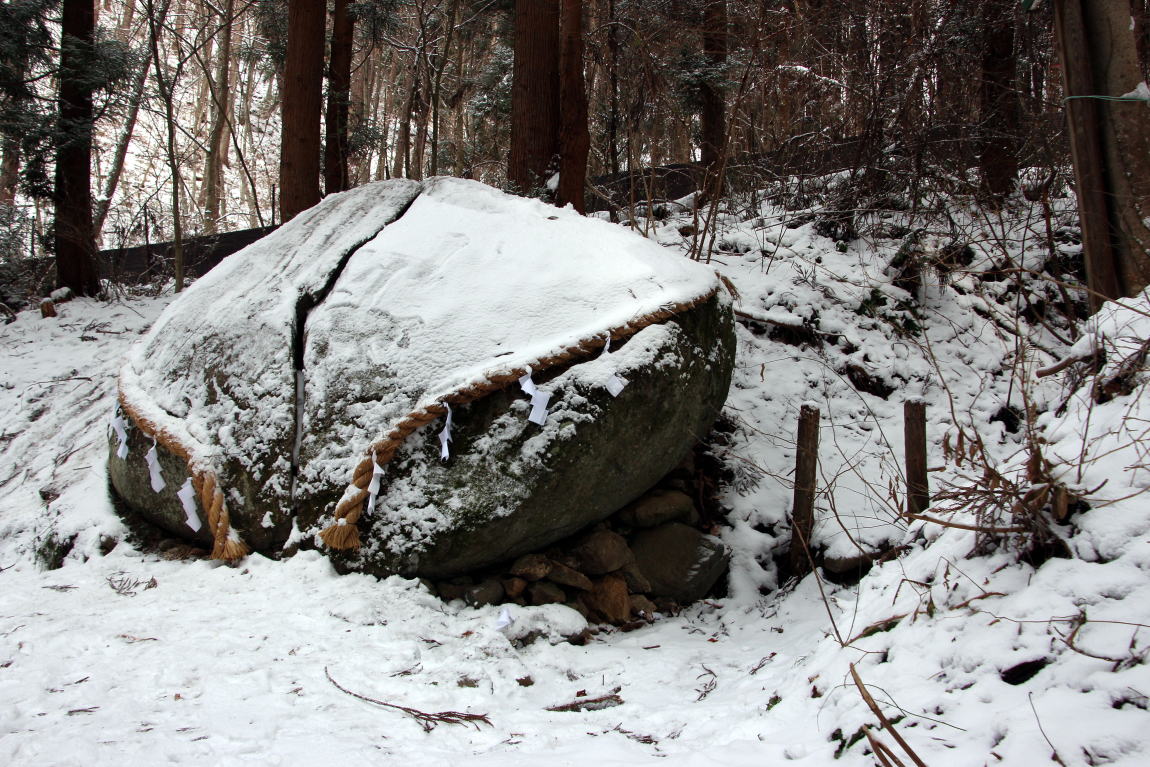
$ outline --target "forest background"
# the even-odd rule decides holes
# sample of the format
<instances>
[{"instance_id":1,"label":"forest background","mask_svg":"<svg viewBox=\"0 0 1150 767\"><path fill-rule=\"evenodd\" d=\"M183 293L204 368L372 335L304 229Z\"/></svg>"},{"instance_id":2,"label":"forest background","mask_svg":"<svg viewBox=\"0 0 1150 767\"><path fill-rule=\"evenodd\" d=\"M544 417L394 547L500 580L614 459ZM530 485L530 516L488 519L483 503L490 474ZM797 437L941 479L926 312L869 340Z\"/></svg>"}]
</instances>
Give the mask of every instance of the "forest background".
<instances>
[{"instance_id":1,"label":"forest background","mask_svg":"<svg viewBox=\"0 0 1150 767\"><path fill-rule=\"evenodd\" d=\"M87 295L99 290L98 249L278 224L327 194L378 179L454 174L592 209L619 208L668 190L667 172L643 174L643 169L683 163L694 186L734 193L788 183L801 207L803 178L838 170L846 177L820 211L822 231L843 242L857 238L875 209L926 212L959 195L996 209L1019 189L1035 198L1062 190L1071 173L1061 73L1050 5L1030 13L1016 0L718 1L687 3L662 0L333 0L127 0L8 0L0 6L0 260L56 253L59 282ZM1130 22L1130 39L1144 80L1150 58L1150 1L1110 0L1089 4Z\"/></svg>"}]
</instances>

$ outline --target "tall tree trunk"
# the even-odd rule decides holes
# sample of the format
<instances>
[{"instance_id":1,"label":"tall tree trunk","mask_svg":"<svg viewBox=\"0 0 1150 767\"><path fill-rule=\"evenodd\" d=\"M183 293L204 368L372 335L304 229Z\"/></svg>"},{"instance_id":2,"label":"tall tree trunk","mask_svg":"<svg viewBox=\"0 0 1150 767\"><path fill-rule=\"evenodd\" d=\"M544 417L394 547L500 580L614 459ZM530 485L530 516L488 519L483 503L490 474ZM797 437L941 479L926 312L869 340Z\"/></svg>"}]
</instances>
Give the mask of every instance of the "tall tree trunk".
<instances>
[{"instance_id":1,"label":"tall tree trunk","mask_svg":"<svg viewBox=\"0 0 1150 767\"><path fill-rule=\"evenodd\" d=\"M554 0L516 0L511 116L511 141L507 174L509 185L520 192L527 193L542 186L554 170L553 163L559 151L560 100L559 95L559 3Z\"/></svg>"},{"instance_id":2,"label":"tall tree trunk","mask_svg":"<svg viewBox=\"0 0 1150 767\"><path fill-rule=\"evenodd\" d=\"M348 11L348 0L334 0L332 14L332 28L328 74L328 90L325 123L324 171L324 188L325 195L349 189L348 151L349 131L349 109L351 94L352 47L354 32L354 18Z\"/></svg>"},{"instance_id":3,"label":"tall tree trunk","mask_svg":"<svg viewBox=\"0 0 1150 767\"><path fill-rule=\"evenodd\" d=\"M320 199L320 119L322 107L322 81L324 68L325 4L322 0L288 0L288 32L282 96L282 113L280 163L280 203L281 221L286 222L300 212L318 203Z\"/></svg>"},{"instance_id":4,"label":"tall tree trunk","mask_svg":"<svg viewBox=\"0 0 1150 767\"><path fill-rule=\"evenodd\" d=\"M448 25L442 50L435 68L434 83L432 90L432 123L430 175L436 176L439 172L440 113L442 101L442 80L444 72L449 62L452 45L458 23L460 0L452 0L448 18Z\"/></svg>"},{"instance_id":5,"label":"tall tree trunk","mask_svg":"<svg viewBox=\"0 0 1150 767\"><path fill-rule=\"evenodd\" d=\"M214 83L209 82L212 117L206 152L203 188L203 204L204 232L210 235L216 233L221 215L221 194L223 183L223 168L227 164L231 105L232 100L230 83L234 0L225 0L221 21L219 48Z\"/></svg>"},{"instance_id":6,"label":"tall tree trunk","mask_svg":"<svg viewBox=\"0 0 1150 767\"><path fill-rule=\"evenodd\" d=\"M414 71L410 74L412 79L404 106L399 117L400 122L394 152L394 160L392 176L396 178L404 178L405 172L410 170L411 119L418 93L418 73Z\"/></svg>"},{"instance_id":7,"label":"tall tree trunk","mask_svg":"<svg viewBox=\"0 0 1150 767\"><path fill-rule=\"evenodd\" d=\"M20 143L12 137L5 137L0 146L0 205L13 205L19 181L20 155Z\"/></svg>"},{"instance_id":8,"label":"tall tree trunk","mask_svg":"<svg viewBox=\"0 0 1150 767\"><path fill-rule=\"evenodd\" d=\"M1015 30L1015 0L984 0L982 7L982 24L986 37L982 60L982 78L980 92L981 114L981 146L980 167L983 188L993 206L998 207L1015 187L1018 171L1018 149L1021 114L1016 79L1016 58L1014 54Z\"/></svg>"},{"instance_id":9,"label":"tall tree trunk","mask_svg":"<svg viewBox=\"0 0 1150 767\"><path fill-rule=\"evenodd\" d=\"M1065 81L1065 91L1089 285L1095 307L1102 300L1134 295L1150 283L1150 114L1143 94L1136 95L1142 81L1130 18L1129 0L1056 0L1055 23Z\"/></svg>"},{"instance_id":10,"label":"tall tree trunk","mask_svg":"<svg viewBox=\"0 0 1150 767\"><path fill-rule=\"evenodd\" d=\"M717 173L726 142L726 115L725 92L722 82L728 47L726 0L707 0L703 10L702 47L709 72L700 85L701 163L707 170L709 176Z\"/></svg>"},{"instance_id":11,"label":"tall tree trunk","mask_svg":"<svg viewBox=\"0 0 1150 767\"><path fill-rule=\"evenodd\" d=\"M92 224L91 167L92 126L94 118L92 92L87 69L92 65L95 21L94 0L63 0L61 21L61 50L58 104L59 144L56 153L55 186L55 242L57 278L60 285L71 288L78 295L95 295L99 290L99 280L95 264L96 245Z\"/></svg>"},{"instance_id":12,"label":"tall tree trunk","mask_svg":"<svg viewBox=\"0 0 1150 767\"><path fill-rule=\"evenodd\" d=\"M584 48L581 0L561 0L560 89L560 174L555 203L559 206L570 204L582 215L586 210L584 196L586 183L587 161L590 145L588 122L587 96L584 81Z\"/></svg>"},{"instance_id":13,"label":"tall tree trunk","mask_svg":"<svg viewBox=\"0 0 1150 767\"><path fill-rule=\"evenodd\" d=\"M1144 79L1150 80L1150 0L1131 0L1131 12L1137 51L1142 74Z\"/></svg>"},{"instance_id":14,"label":"tall tree trunk","mask_svg":"<svg viewBox=\"0 0 1150 767\"><path fill-rule=\"evenodd\" d=\"M166 77L164 71L164 60L160 53L159 44L162 19L166 16L169 0L165 0L161 10L157 11L154 6L152 0L145 0L149 31L149 40L158 91L164 110L166 133L166 152L171 178L171 201L172 211L174 276L175 280L175 292L181 292L184 285L184 265L181 204L182 182L180 168L176 153L176 125L172 83Z\"/></svg>"},{"instance_id":15,"label":"tall tree trunk","mask_svg":"<svg viewBox=\"0 0 1150 767\"><path fill-rule=\"evenodd\" d=\"M430 108L429 97L431 89L430 74L427 70L424 56L420 56L422 63L416 68L416 77L420 83L419 97L416 103L416 132L413 144L408 172L409 178L422 181L424 172L424 161L430 114Z\"/></svg>"},{"instance_id":16,"label":"tall tree trunk","mask_svg":"<svg viewBox=\"0 0 1150 767\"><path fill-rule=\"evenodd\" d=\"M93 227L94 237L99 238L119 182L137 121L148 73L151 66L151 53L150 48L133 80L129 98L127 115L118 137L109 169L105 176L104 185L99 198L95 203Z\"/></svg>"},{"instance_id":17,"label":"tall tree trunk","mask_svg":"<svg viewBox=\"0 0 1150 767\"><path fill-rule=\"evenodd\" d=\"M607 23L607 56L609 99L607 130L608 173L615 174L620 172L619 126L620 122L619 77L618 71L620 54L619 27L616 0L608 0L607 12L608 16Z\"/></svg>"}]
</instances>

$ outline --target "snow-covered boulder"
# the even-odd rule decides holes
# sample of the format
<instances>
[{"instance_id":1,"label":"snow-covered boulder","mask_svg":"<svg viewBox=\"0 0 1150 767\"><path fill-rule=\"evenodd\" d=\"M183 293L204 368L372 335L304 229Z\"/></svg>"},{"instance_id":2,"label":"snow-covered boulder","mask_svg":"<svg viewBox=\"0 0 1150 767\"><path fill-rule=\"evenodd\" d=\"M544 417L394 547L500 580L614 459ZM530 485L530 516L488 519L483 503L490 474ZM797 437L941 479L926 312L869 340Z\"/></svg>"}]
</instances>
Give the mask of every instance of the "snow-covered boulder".
<instances>
[{"instance_id":1,"label":"snow-covered boulder","mask_svg":"<svg viewBox=\"0 0 1150 767\"><path fill-rule=\"evenodd\" d=\"M654 483L705 433L725 399L735 353L731 315L712 272L625 230L467 181L442 178L425 182L387 181L329 197L265 239L227 259L179 298L132 351L119 379L122 416L112 437L109 470L113 488L127 506L175 534L213 546L215 556L230 559L250 548L268 552L311 539L339 551L343 566L377 572L444 576L498 561L552 542L614 512Z\"/></svg>"}]
</instances>

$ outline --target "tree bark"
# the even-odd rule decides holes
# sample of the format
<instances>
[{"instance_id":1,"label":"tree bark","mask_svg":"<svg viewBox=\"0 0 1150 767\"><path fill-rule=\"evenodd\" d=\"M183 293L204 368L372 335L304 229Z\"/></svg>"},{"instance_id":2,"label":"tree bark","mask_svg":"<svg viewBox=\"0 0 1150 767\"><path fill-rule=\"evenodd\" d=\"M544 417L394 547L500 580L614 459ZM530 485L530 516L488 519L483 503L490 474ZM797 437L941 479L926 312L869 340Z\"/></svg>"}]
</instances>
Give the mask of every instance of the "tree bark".
<instances>
[{"instance_id":1,"label":"tree bark","mask_svg":"<svg viewBox=\"0 0 1150 767\"><path fill-rule=\"evenodd\" d=\"M222 213L221 205L223 180L223 169L226 164L229 150L229 133L232 96L230 80L234 0L225 0L220 23L220 38L214 82L208 81L212 117L206 152L203 188L203 228L205 234L216 234Z\"/></svg>"},{"instance_id":2,"label":"tree bark","mask_svg":"<svg viewBox=\"0 0 1150 767\"><path fill-rule=\"evenodd\" d=\"M92 91L87 72L92 60L95 23L94 0L63 0L61 21L61 51L58 102L58 120L59 142L56 153L55 185L54 189L55 219L54 237L58 283L79 295L93 296L99 292L99 279L95 264L96 243L92 225L91 166L92 128L94 117Z\"/></svg>"},{"instance_id":3,"label":"tree bark","mask_svg":"<svg viewBox=\"0 0 1150 767\"><path fill-rule=\"evenodd\" d=\"M1055 21L1067 97L1067 114L1083 233L1083 244L1092 305L1097 308L1103 300L1135 295L1150 283L1150 111L1144 98L1135 92L1141 79L1134 36L1130 26L1130 7L1127 0L1056 0Z\"/></svg>"},{"instance_id":4,"label":"tree bark","mask_svg":"<svg viewBox=\"0 0 1150 767\"><path fill-rule=\"evenodd\" d=\"M392 177L401 179L410 169L411 126L412 116L418 94L418 72L412 70L410 87L407 91L407 97L399 118L399 125L394 154Z\"/></svg>"},{"instance_id":5,"label":"tree bark","mask_svg":"<svg viewBox=\"0 0 1150 767\"><path fill-rule=\"evenodd\" d=\"M521 193L528 193L544 185L554 170L554 161L559 152L560 99L559 94L559 5L557 0L515 0L514 54L511 114L511 142L507 173L509 185Z\"/></svg>"},{"instance_id":6,"label":"tree bark","mask_svg":"<svg viewBox=\"0 0 1150 767\"><path fill-rule=\"evenodd\" d=\"M95 204L93 227L94 236L99 239L113 198L115 194L134 132L151 62L151 50L149 49L133 81L126 119L119 135L100 198Z\"/></svg>"},{"instance_id":7,"label":"tree bark","mask_svg":"<svg viewBox=\"0 0 1150 767\"><path fill-rule=\"evenodd\" d=\"M618 68L620 55L619 28L616 0L608 0L607 36L609 105L607 121L607 173L616 174L620 172L620 153L618 136L620 120L620 97Z\"/></svg>"},{"instance_id":8,"label":"tree bark","mask_svg":"<svg viewBox=\"0 0 1150 767\"><path fill-rule=\"evenodd\" d=\"M1018 173L1018 139L1021 119L1017 85L1014 49L1015 33L1014 0L984 0L982 7L983 27L986 31L986 41L982 59L982 78L980 91L982 132L980 166L983 190L992 206L998 209L1014 188Z\"/></svg>"},{"instance_id":9,"label":"tree bark","mask_svg":"<svg viewBox=\"0 0 1150 767\"><path fill-rule=\"evenodd\" d=\"M169 6L169 0L165 0L161 10L157 12L151 0L145 0L149 31L149 41L151 52L151 60L154 68L158 91L164 110L166 133L166 152L171 178L171 198L173 237L172 254L174 265L175 292L181 292L184 285L184 266L181 203L181 194L182 182L179 163L176 154L176 124L174 110L172 83L165 77L163 59L160 53L160 31Z\"/></svg>"},{"instance_id":10,"label":"tree bark","mask_svg":"<svg viewBox=\"0 0 1150 767\"><path fill-rule=\"evenodd\" d=\"M9 137L5 137L0 148L0 205L13 205L18 185L20 162L20 146L18 141Z\"/></svg>"},{"instance_id":11,"label":"tree bark","mask_svg":"<svg viewBox=\"0 0 1150 767\"><path fill-rule=\"evenodd\" d=\"M587 170L587 160L590 147L587 100L584 78L584 48L581 0L562 0L560 60L560 174L555 203L560 207L570 204L581 214L587 212L584 198Z\"/></svg>"},{"instance_id":12,"label":"tree bark","mask_svg":"<svg viewBox=\"0 0 1150 767\"><path fill-rule=\"evenodd\" d=\"M447 29L444 43L435 68L434 83L432 90L432 131L431 140L430 175L436 176L439 172L440 114L442 99L442 78L449 62L452 45L458 23L460 0L452 0L448 16Z\"/></svg>"},{"instance_id":13,"label":"tree bark","mask_svg":"<svg viewBox=\"0 0 1150 767\"><path fill-rule=\"evenodd\" d=\"M354 18L348 11L348 0L334 0L332 14L332 28L328 74L328 89L325 124L324 169L324 194L330 194L349 189L348 157L349 153L349 110L351 91L352 46L354 31Z\"/></svg>"},{"instance_id":14,"label":"tree bark","mask_svg":"<svg viewBox=\"0 0 1150 767\"><path fill-rule=\"evenodd\" d=\"M300 212L318 203L320 199L320 119L322 107L322 80L324 68L325 4L322 0L288 0L288 32L282 96L282 113L280 164L280 203L281 221L286 222Z\"/></svg>"},{"instance_id":15,"label":"tree bark","mask_svg":"<svg viewBox=\"0 0 1150 767\"><path fill-rule=\"evenodd\" d=\"M709 71L700 88L701 163L710 175L716 173L725 149L727 128L726 123L725 89L721 81L724 76L722 71L727 59L728 46L726 0L708 0L703 10L702 49Z\"/></svg>"}]
</instances>

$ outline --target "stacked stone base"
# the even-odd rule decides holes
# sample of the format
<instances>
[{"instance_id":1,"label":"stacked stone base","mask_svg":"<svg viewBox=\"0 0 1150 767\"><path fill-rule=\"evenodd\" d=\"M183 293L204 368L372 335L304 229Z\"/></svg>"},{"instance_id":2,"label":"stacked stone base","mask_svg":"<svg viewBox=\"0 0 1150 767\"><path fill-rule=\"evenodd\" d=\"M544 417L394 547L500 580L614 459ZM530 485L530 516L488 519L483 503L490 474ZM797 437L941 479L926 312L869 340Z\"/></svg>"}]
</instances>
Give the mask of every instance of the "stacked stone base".
<instances>
[{"instance_id":1,"label":"stacked stone base","mask_svg":"<svg viewBox=\"0 0 1150 767\"><path fill-rule=\"evenodd\" d=\"M725 546L706 529L710 526L697 507L698 488L692 480L693 470L689 460L653 489L600 524L542 550L526 554L502 566L429 584L444 601L461 599L474 606L507 603L523 605L565 604L582 613L589 621L626 627L653 620L657 613L673 614L683 605L700 600L716 589L727 570L729 555Z\"/></svg>"}]
</instances>

